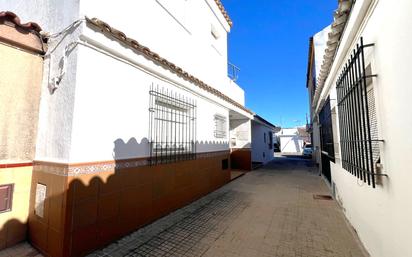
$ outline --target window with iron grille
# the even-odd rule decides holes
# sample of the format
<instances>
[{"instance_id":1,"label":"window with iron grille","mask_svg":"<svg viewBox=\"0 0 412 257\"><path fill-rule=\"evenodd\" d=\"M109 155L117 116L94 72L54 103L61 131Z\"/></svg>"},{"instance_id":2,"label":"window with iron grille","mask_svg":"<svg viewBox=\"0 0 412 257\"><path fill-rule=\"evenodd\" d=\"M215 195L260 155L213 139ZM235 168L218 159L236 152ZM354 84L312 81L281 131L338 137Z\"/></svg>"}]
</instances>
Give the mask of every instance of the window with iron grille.
<instances>
[{"instance_id":1,"label":"window with iron grille","mask_svg":"<svg viewBox=\"0 0 412 257\"><path fill-rule=\"evenodd\" d=\"M8 184L4 185L0 185L0 213L5 212L11 211L12 207L12 200L14 184Z\"/></svg>"},{"instance_id":2,"label":"window with iron grille","mask_svg":"<svg viewBox=\"0 0 412 257\"><path fill-rule=\"evenodd\" d=\"M380 161L379 144L380 141L378 136L375 101L372 78L377 75L372 75L370 66L365 67L365 57L364 49L373 46L373 44L363 45L363 37L352 52L349 59L343 69L336 85L337 90L339 117L342 167L358 178L375 187L375 177L376 173L375 164Z\"/></svg>"},{"instance_id":3,"label":"window with iron grille","mask_svg":"<svg viewBox=\"0 0 412 257\"><path fill-rule=\"evenodd\" d=\"M214 135L215 138L226 138L227 132L226 133L227 127L227 121L226 117L218 114L217 113L214 117L215 126Z\"/></svg>"},{"instance_id":4,"label":"window with iron grille","mask_svg":"<svg viewBox=\"0 0 412 257\"><path fill-rule=\"evenodd\" d=\"M194 100L182 95L157 87L152 86L150 90L150 144L151 164L169 163L184 160L196 159L196 103Z\"/></svg>"},{"instance_id":5,"label":"window with iron grille","mask_svg":"<svg viewBox=\"0 0 412 257\"><path fill-rule=\"evenodd\" d=\"M335 162L335 156L334 145L333 134L332 119L330 101L330 97L328 97L322 109L319 114L320 131L321 147L322 154L327 155L331 161Z\"/></svg>"},{"instance_id":6,"label":"window with iron grille","mask_svg":"<svg viewBox=\"0 0 412 257\"><path fill-rule=\"evenodd\" d=\"M271 130L269 133L268 131L269 137L269 149L273 149L273 133Z\"/></svg>"}]
</instances>

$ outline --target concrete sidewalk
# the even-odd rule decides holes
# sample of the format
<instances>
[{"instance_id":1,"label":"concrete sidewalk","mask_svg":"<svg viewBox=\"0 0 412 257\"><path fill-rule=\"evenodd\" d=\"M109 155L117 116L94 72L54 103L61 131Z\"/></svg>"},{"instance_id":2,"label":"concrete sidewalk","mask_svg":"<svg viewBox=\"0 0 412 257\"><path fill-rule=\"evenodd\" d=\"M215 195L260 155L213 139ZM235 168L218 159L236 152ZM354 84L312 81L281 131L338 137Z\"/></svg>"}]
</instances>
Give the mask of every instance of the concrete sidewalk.
<instances>
[{"instance_id":1,"label":"concrete sidewalk","mask_svg":"<svg viewBox=\"0 0 412 257\"><path fill-rule=\"evenodd\" d=\"M317 169L311 166L310 161L296 157L279 157L261 169L249 173L190 205L124 238L102 250L96 252L89 256L205 256L216 257L229 256L262 257L266 256L287 257L356 257L367 256L352 230L348 225L340 209L335 201L321 200L314 199L314 194L331 194L325 184L317 174Z\"/></svg>"}]
</instances>

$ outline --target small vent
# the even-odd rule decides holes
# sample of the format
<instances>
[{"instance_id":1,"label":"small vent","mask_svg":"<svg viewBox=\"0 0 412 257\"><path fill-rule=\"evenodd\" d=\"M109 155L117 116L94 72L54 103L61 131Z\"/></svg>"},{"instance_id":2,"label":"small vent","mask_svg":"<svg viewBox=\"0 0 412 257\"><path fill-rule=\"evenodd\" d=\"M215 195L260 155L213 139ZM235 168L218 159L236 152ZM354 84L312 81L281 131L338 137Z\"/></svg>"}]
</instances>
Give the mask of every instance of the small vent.
<instances>
[{"instance_id":1,"label":"small vent","mask_svg":"<svg viewBox=\"0 0 412 257\"><path fill-rule=\"evenodd\" d=\"M14 184L9 184L5 185L0 185L0 213L11 211L12 207L12 200L13 194Z\"/></svg>"},{"instance_id":2,"label":"small vent","mask_svg":"<svg viewBox=\"0 0 412 257\"><path fill-rule=\"evenodd\" d=\"M227 170L229 168L229 164L228 159L223 159L222 162L222 170Z\"/></svg>"},{"instance_id":3,"label":"small vent","mask_svg":"<svg viewBox=\"0 0 412 257\"><path fill-rule=\"evenodd\" d=\"M317 194L313 195L313 198L317 200L333 200L332 196L328 195L324 195Z\"/></svg>"}]
</instances>

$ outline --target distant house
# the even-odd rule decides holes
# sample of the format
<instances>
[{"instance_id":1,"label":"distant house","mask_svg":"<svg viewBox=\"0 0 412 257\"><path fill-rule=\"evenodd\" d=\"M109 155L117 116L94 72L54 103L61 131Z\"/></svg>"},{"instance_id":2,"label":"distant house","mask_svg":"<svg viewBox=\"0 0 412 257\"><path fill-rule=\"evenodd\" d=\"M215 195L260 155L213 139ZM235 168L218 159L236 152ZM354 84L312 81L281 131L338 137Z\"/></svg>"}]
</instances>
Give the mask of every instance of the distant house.
<instances>
[{"instance_id":1,"label":"distant house","mask_svg":"<svg viewBox=\"0 0 412 257\"><path fill-rule=\"evenodd\" d=\"M304 127L297 127L295 128L283 128L278 132L276 134L277 137L279 142L280 151L283 153L301 153L303 150L303 148L306 143L310 143L310 135L306 132L306 128Z\"/></svg>"},{"instance_id":2,"label":"distant house","mask_svg":"<svg viewBox=\"0 0 412 257\"><path fill-rule=\"evenodd\" d=\"M264 164L274 159L274 139L273 141L275 130L276 132L277 127L264 119L258 115L254 115L252 122L252 163L259 163Z\"/></svg>"}]
</instances>

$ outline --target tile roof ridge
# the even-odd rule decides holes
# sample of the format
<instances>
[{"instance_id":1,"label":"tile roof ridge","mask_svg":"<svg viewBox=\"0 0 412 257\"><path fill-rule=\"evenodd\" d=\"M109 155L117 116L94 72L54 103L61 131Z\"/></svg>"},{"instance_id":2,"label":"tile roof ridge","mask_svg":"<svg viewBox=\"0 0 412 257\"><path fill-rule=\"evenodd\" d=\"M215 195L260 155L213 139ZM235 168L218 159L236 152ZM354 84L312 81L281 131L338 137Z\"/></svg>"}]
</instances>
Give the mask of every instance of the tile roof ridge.
<instances>
[{"instance_id":1,"label":"tile roof ridge","mask_svg":"<svg viewBox=\"0 0 412 257\"><path fill-rule=\"evenodd\" d=\"M233 23L227 12L222 3L221 0L214 0L220 10L222 14L225 18L231 28L233 25Z\"/></svg>"},{"instance_id":2,"label":"tile roof ridge","mask_svg":"<svg viewBox=\"0 0 412 257\"><path fill-rule=\"evenodd\" d=\"M86 22L96 27L100 32L117 40L134 50L139 52L149 59L159 64L186 80L191 82L206 91L245 111L250 114L253 114L253 112L229 97L218 90L208 85L199 79L185 71L185 70L164 58L160 57L157 53L151 50L147 47L141 44L137 41L133 39L126 36L125 33L114 28L105 22L96 18L90 18L86 17Z\"/></svg>"},{"instance_id":3,"label":"tile roof ridge","mask_svg":"<svg viewBox=\"0 0 412 257\"><path fill-rule=\"evenodd\" d=\"M33 22L21 23L21 21L19 17L14 13L10 11L0 11L0 21L4 20L9 21L13 23L17 26L25 29L28 30L34 31L39 33L42 29L37 23Z\"/></svg>"}]
</instances>

